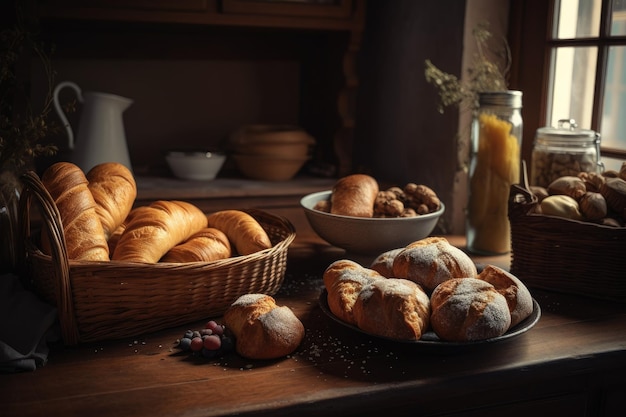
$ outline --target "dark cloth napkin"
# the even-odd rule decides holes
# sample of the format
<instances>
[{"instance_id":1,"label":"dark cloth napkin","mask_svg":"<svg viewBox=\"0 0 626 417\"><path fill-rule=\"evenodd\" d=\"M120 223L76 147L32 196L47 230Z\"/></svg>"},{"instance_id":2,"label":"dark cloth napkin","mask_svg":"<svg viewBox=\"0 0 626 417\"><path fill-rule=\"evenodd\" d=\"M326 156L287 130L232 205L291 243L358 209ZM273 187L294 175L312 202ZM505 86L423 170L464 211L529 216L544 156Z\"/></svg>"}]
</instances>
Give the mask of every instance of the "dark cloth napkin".
<instances>
[{"instance_id":1,"label":"dark cloth napkin","mask_svg":"<svg viewBox=\"0 0 626 417\"><path fill-rule=\"evenodd\" d=\"M55 308L43 302L34 294L23 287L18 277L13 274L0 275L0 373L8 373L28 371L33 371L47 363L49 349L48 344L58 341L60 337L60 331L57 320L57 312Z\"/></svg>"}]
</instances>

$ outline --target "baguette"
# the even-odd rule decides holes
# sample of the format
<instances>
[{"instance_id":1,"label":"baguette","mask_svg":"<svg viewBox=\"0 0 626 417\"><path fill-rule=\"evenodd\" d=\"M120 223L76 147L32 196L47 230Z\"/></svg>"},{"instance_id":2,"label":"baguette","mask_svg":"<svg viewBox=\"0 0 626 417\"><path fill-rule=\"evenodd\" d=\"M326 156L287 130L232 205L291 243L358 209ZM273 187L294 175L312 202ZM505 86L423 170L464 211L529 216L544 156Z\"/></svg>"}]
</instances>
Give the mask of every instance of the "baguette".
<instances>
[{"instance_id":1,"label":"baguette","mask_svg":"<svg viewBox=\"0 0 626 417\"><path fill-rule=\"evenodd\" d=\"M67 162L58 162L46 169L41 177L42 183L53 199L59 211L67 248L68 258L72 260L99 261L109 261L109 251L103 228L96 210L97 205L88 187L88 181L81 169L74 164ZM49 237L43 228L41 243L43 253L51 254Z\"/></svg>"},{"instance_id":2,"label":"baguette","mask_svg":"<svg viewBox=\"0 0 626 417\"><path fill-rule=\"evenodd\" d=\"M330 212L334 214L358 217L374 217L374 204L379 191L379 187L377 182L373 177L362 174L354 174L342 178L337 181L333 187L331 197L331 203Z\"/></svg>"},{"instance_id":3,"label":"baguette","mask_svg":"<svg viewBox=\"0 0 626 417\"><path fill-rule=\"evenodd\" d=\"M129 214L124 231L116 245L112 260L133 262L156 263L172 248L207 226L206 215L194 205L183 201L168 201L158 200L147 206L137 207Z\"/></svg>"},{"instance_id":4,"label":"baguette","mask_svg":"<svg viewBox=\"0 0 626 417\"><path fill-rule=\"evenodd\" d=\"M85 175L89 182L88 186L93 196L96 203L96 212L100 219L107 241L115 231L123 222L131 210L137 194L137 189L135 180L131 171L125 166L119 163L113 162L109 162L96 165Z\"/></svg>"},{"instance_id":5,"label":"baguette","mask_svg":"<svg viewBox=\"0 0 626 417\"><path fill-rule=\"evenodd\" d=\"M242 211L236 210L223 210L211 214L207 216L208 226L219 229L225 233L239 255L246 255L271 248L272 244L266 232L258 222L250 215Z\"/></svg>"},{"instance_id":6,"label":"baguette","mask_svg":"<svg viewBox=\"0 0 626 417\"><path fill-rule=\"evenodd\" d=\"M196 233L187 240L168 251L161 260L161 262L186 263L187 262L208 262L216 260L228 258L232 256L231 246L227 236L221 231L217 229L207 227Z\"/></svg>"}]
</instances>

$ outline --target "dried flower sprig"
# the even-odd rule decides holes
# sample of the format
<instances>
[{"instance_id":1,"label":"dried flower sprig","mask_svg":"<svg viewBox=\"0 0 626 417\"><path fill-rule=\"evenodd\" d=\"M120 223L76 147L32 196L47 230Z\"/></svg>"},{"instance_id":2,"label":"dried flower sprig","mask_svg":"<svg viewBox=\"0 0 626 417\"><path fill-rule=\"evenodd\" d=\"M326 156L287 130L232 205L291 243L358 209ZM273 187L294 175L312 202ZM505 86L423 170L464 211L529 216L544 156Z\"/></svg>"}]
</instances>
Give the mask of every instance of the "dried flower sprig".
<instances>
[{"instance_id":1,"label":"dried flower sprig","mask_svg":"<svg viewBox=\"0 0 626 417\"><path fill-rule=\"evenodd\" d=\"M507 89L507 76L510 68L511 56L507 42L503 39L503 48L496 50L490 49L488 42L492 36L487 23L481 23L474 28L472 33L477 45L477 52L472 65L468 69L468 76L466 81L459 80L456 76L445 72L436 67L430 60L425 60L425 75L427 82L431 83L438 90L439 96L438 110L443 113L445 107L467 105L474 110L478 105L478 96L480 92L491 91L503 91Z\"/></svg>"},{"instance_id":2,"label":"dried flower sprig","mask_svg":"<svg viewBox=\"0 0 626 417\"><path fill-rule=\"evenodd\" d=\"M57 149L56 145L44 143L47 137L59 129L58 124L47 120L52 108L52 87L55 73L52 68L49 54L53 53L46 50L43 44L36 39L32 31L28 30L22 20L18 10L17 23L12 27L4 29L0 32L0 168L10 165L20 168L33 159L40 156L50 156L56 153ZM30 96L29 81L22 78L19 72L22 67L26 54L30 54L34 61L42 65L46 79L48 89L39 109L35 108Z\"/></svg>"}]
</instances>

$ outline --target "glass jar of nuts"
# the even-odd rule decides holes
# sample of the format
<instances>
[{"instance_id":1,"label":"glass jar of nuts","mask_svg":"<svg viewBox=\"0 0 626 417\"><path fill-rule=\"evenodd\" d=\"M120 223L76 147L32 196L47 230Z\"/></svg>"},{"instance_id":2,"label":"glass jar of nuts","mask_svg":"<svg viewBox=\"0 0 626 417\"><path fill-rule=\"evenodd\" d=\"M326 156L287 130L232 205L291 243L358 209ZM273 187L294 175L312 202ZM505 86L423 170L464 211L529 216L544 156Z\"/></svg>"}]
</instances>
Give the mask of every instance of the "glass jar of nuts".
<instances>
[{"instance_id":1,"label":"glass jar of nuts","mask_svg":"<svg viewBox=\"0 0 626 417\"><path fill-rule=\"evenodd\" d=\"M555 179L565 176L576 176L581 172L593 172L600 173L604 170L604 166L600 159L600 134L592 130L579 129L574 119L563 119L558 121L558 127L545 127L537 129L532 153L530 183L535 186L546 187Z\"/></svg>"}]
</instances>

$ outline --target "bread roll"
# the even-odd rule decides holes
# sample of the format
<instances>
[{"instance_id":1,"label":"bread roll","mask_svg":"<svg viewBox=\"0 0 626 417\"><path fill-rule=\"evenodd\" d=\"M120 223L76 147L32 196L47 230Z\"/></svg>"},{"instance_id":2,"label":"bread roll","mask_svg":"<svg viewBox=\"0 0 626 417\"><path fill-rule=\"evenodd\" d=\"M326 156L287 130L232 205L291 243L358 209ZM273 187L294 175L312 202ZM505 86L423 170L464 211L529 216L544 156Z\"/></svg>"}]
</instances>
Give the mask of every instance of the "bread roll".
<instances>
[{"instance_id":1,"label":"bread roll","mask_svg":"<svg viewBox=\"0 0 626 417\"><path fill-rule=\"evenodd\" d=\"M354 317L359 328L371 334L398 340L418 340L429 326L430 308L429 298L420 286L409 280L391 278L375 280L361 289L353 308Z\"/></svg>"},{"instance_id":2,"label":"bread roll","mask_svg":"<svg viewBox=\"0 0 626 417\"><path fill-rule=\"evenodd\" d=\"M528 289L518 278L506 271L498 267L491 265L487 265L480 273L477 278L485 281L493 285L496 290L505 297L511 314L511 327L515 326L532 314L533 310L533 302L532 297Z\"/></svg>"},{"instance_id":3,"label":"bread roll","mask_svg":"<svg viewBox=\"0 0 626 417\"><path fill-rule=\"evenodd\" d=\"M241 255L248 255L263 250L271 248L272 244L269 237L266 232L254 217L242 211L236 210L223 210L211 214L207 216L208 226L218 229L224 232L234 247L237 253Z\"/></svg>"},{"instance_id":4,"label":"bread roll","mask_svg":"<svg viewBox=\"0 0 626 417\"><path fill-rule=\"evenodd\" d=\"M304 326L291 309L285 306L278 306L272 297L264 294L247 294L238 298L228 309L224 315L224 322L226 327L231 330L235 337L235 347L238 354L249 359L273 359L285 356L295 351L302 341L305 334Z\"/></svg>"},{"instance_id":5,"label":"bread roll","mask_svg":"<svg viewBox=\"0 0 626 417\"><path fill-rule=\"evenodd\" d=\"M408 279L422 286L427 293L431 293L440 283L453 278L475 278L477 274L476 266L468 255L451 244L444 237L430 237L409 244L395 257L392 268L394 277Z\"/></svg>"},{"instance_id":6,"label":"bread roll","mask_svg":"<svg viewBox=\"0 0 626 417\"><path fill-rule=\"evenodd\" d=\"M393 263L396 256L405 248L397 248L385 252L377 256L373 261L370 266L371 269L379 273L383 276L389 278L394 278L393 269Z\"/></svg>"},{"instance_id":7,"label":"bread roll","mask_svg":"<svg viewBox=\"0 0 626 417\"><path fill-rule=\"evenodd\" d=\"M342 178L337 181L333 187L331 195L331 205L330 212L334 214L358 217L373 217L374 213L374 205L379 189L378 183L373 177L362 174L354 174Z\"/></svg>"},{"instance_id":8,"label":"bread roll","mask_svg":"<svg viewBox=\"0 0 626 417\"><path fill-rule=\"evenodd\" d=\"M123 222L127 217L133 206L137 193L136 183L132 173L127 167L119 163L113 162L109 162L96 165L85 175L89 182L88 187L92 194L96 203L96 211L101 221L105 236L107 240Z\"/></svg>"},{"instance_id":9,"label":"bread roll","mask_svg":"<svg viewBox=\"0 0 626 417\"><path fill-rule=\"evenodd\" d=\"M333 286L334 281L347 274L361 275L366 274L373 274L376 272L370 269L364 269L361 265L354 261L347 259L340 259L333 262L327 267L322 276L325 288L328 290Z\"/></svg>"},{"instance_id":10,"label":"bread roll","mask_svg":"<svg viewBox=\"0 0 626 417\"><path fill-rule=\"evenodd\" d=\"M232 254L230 243L226 235L218 229L207 227L196 233L187 240L169 250L162 258L160 262L172 262L176 263L195 262L208 262L216 260L229 258Z\"/></svg>"},{"instance_id":11,"label":"bread roll","mask_svg":"<svg viewBox=\"0 0 626 417\"><path fill-rule=\"evenodd\" d=\"M364 267L350 260L340 260L332 263L325 271L323 277L327 291L327 300L330 311L338 318L350 324L356 325L356 321L353 313L353 308L356 301L362 288L377 279L386 279L375 271Z\"/></svg>"},{"instance_id":12,"label":"bread roll","mask_svg":"<svg viewBox=\"0 0 626 417\"><path fill-rule=\"evenodd\" d=\"M46 169L41 178L42 182L54 201L59 211L63 228L69 259L74 260L97 261L109 261L109 251L103 228L96 210L96 203L88 187L88 181L83 172L78 166L68 162L58 162ZM41 244L43 253L51 254L50 242L46 232L43 228Z\"/></svg>"},{"instance_id":13,"label":"bread roll","mask_svg":"<svg viewBox=\"0 0 626 417\"><path fill-rule=\"evenodd\" d=\"M437 336L443 340L453 342L462 342L483 340L503 335L509 329L511 322L511 315L505 297L501 294L488 282L475 278L454 278L441 283L433 292L430 299L432 309L430 320L431 326Z\"/></svg>"},{"instance_id":14,"label":"bread roll","mask_svg":"<svg viewBox=\"0 0 626 417\"><path fill-rule=\"evenodd\" d=\"M129 214L124 232L121 236L115 248L112 259L121 261L151 263L157 262L172 248L207 226L206 215L194 205L183 201L161 201L154 201L150 206L144 206L136 208Z\"/></svg>"}]
</instances>

